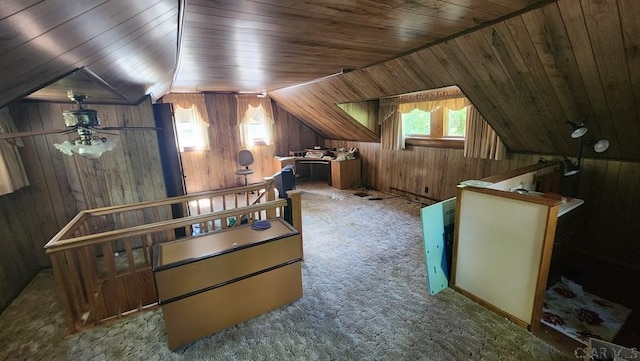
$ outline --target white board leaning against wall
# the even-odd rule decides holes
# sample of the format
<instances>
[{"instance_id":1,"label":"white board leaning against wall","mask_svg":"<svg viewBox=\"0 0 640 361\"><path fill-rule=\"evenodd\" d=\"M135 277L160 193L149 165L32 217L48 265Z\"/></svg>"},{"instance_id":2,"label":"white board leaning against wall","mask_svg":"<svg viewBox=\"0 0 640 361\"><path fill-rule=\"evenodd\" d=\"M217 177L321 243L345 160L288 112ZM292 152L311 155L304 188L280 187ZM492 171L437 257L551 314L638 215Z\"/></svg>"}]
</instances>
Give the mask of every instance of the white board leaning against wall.
<instances>
[{"instance_id":1,"label":"white board leaning against wall","mask_svg":"<svg viewBox=\"0 0 640 361\"><path fill-rule=\"evenodd\" d=\"M534 304L539 278L543 248L549 213L549 205L535 203L462 189L459 195L458 220L454 260L454 284L459 288L527 325L531 324L534 312Z\"/></svg>"}]
</instances>

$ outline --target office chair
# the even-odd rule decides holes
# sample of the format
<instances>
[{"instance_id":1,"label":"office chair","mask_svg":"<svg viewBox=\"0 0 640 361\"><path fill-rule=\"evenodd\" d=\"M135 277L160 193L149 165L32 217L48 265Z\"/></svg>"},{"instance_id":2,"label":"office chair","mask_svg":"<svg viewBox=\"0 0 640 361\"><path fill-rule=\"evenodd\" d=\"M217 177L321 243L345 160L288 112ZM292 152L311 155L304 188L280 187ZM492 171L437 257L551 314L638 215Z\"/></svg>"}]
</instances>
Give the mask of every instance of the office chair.
<instances>
[{"instance_id":1,"label":"office chair","mask_svg":"<svg viewBox=\"0 0 640 361\"><path fill-rule=\"evenodd\" d=\"M238 155L238 162L240 166L245 167L237 170L235 173L238 176L244 176L245 180L245 186L249 185L248 184L248 175L253 174L254 170L248 167L255 162L252 153L248 150L241 150Z\"/></svg>"}]
</instances>

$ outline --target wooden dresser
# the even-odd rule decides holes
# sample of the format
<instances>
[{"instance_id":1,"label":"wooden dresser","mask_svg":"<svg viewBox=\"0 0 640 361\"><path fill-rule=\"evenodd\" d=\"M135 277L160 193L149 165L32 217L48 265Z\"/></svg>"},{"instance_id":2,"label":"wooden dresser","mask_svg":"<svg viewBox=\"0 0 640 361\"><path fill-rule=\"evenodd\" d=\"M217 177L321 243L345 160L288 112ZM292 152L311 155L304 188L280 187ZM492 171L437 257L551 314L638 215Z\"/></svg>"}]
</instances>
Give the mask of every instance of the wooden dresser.
<instances>
[{"instance_id":1,"label":"wooden dresser","mask_svg":"<svg viewBox=\"0 0 640 361\"><path fill-rule=\"evenodd\" d=\"M217 233L154 245L153 269L158 295L167 332L169 348L174 349L233 325L292 302L302 297L301 263L302 257L302 245L300 232L281 219L270 219L271 227L264 230L253 230L250 224L227 229Z\"/></svg>"}]
</instances>

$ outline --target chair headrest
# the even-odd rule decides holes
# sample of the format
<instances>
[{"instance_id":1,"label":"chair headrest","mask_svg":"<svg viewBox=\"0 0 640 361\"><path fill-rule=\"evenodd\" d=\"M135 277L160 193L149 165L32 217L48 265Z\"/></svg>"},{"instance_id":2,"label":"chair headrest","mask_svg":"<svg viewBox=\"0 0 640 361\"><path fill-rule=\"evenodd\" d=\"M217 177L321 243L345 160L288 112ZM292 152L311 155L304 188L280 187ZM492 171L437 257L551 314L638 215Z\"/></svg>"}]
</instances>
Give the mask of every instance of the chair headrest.
<instances>
[{"instance_id":1,"label":"chair headrest","mask_svg":"<svg viewBox=\"0 0 640 361\"><path fill-rule=\"evenodd\" d=\"M248 150L241 150L238 155L238 163L242 166L246 166L251 165L254 161L254 159L252 153Z\"/></svg>"}]
</instances>

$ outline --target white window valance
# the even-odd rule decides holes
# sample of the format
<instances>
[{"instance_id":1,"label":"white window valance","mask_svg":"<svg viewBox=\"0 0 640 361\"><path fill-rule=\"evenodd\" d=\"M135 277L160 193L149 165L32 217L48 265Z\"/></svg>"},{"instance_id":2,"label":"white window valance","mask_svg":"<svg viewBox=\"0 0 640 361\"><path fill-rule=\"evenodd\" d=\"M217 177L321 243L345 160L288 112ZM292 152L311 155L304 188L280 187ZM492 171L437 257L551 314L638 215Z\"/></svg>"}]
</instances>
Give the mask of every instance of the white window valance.
<instances>
[{"instance_id":1,"label":"white window valance","mask_svg":"<svg viewBox=\"0 0 640 361\"><path fill-rule=\"evenodd\" d=\"M253 139L251 132L251 121L260 120L264 126L264 144L270 145L273 144L272 126L274 123L274 117L270 98L265 96L254 94L239 94L236 96L237 104L237 117L240 134L241 147L244 149L249 149L254 146Z\"/></svg>"},{"instance_id":2,"label":"white window valance","mask_svg":"<svg viewBox=\"0 0 640 361\"><path fill-rule=\"evenodd\" d=\"M174 114L180 151L193 150L206 150L210 149L210 134L209 136L210 121L204 95L205 94L169 94L163 97L163 101L172 103L174 107Z\"/></svg>"}]
</instances>

